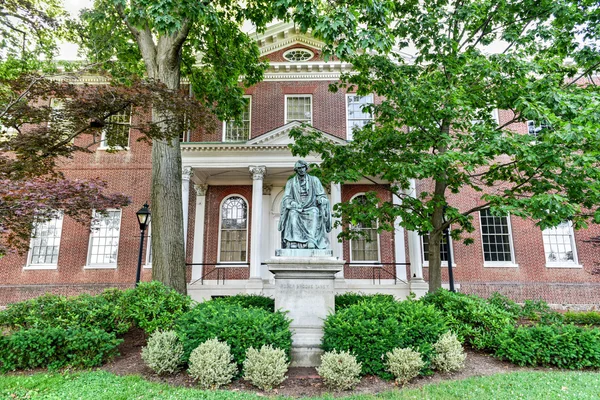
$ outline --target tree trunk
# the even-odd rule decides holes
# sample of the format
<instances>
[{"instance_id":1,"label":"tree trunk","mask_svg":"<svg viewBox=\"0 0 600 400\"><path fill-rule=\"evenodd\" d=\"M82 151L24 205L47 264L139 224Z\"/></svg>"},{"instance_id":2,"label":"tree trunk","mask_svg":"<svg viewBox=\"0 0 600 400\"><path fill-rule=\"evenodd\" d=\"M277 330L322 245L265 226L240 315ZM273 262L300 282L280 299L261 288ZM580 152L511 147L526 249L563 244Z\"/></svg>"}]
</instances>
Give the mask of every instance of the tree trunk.
<instances>
[{"instance_id":1,"label":"tree trunk","mask_svg":"<svg viewBox=\"0 0 600 400\"><path fill-rule=\"evenodd\" d=\"M430 232L428 253L429 257L429 292L433 293L442 287L441 274L441 262L440 247L441 245L443 232L440 228L443 223L443 206L435 209L432 219L434 230Z\"/></svg>"},{"instance_id":2,"label":"tree trunk","mask_svg":"<svg viewBox=\"0 0 600 400\"><path fill-rule=\"evenodd\" d=\"M444 217L444 205L446 202L445 192L447 185L447 179L445 173L441 173L439 178L434 180L435 184L433 199L436 203L432 217L432 221L433 229L430 233L429 244L429 292L433 293L442 287L441 274L441 264L440 247L443 233ZM450 131L450 126L447 121L443 121L440 131L441 135L448 135ZM443 155L447 151L446 144L440 142L436 149L439 156Z\"/></svg>"},{"instance_id":3,"label":"tree trunk","mask_svg":"<svg viewBox=\"0 0 600 400\"><path fill-rule=\"evenodd\" d=\"M183 226L182 189L182 175L181 154L179 137L168 140L152 140L152 185L151 189L152 231L152 279L159 281L183 294L187 292ZM162 82L170 89L178 91L180 82L181 49L190 27L186 24L182 30L171 35L158 36L156 45L152 34L148 29L140 30L130 25L130 29L136 38L144 61L149 78ZM165 110L152 108L152 122L158 122L168 117Z\"/></svg>"},{"instance_id":4,"label":"tree trunk","mask_svg":"<svg viewBox=\"0 0 600 400\"><path fill-rule=\"evenodd\" d=\"M182 169L180 143L179 138L175 137L169 141L165 140L154 140L152 144L152 187L151 191L153 220L152 235L152 278L159 281L183 294L187 293L184 239L182 197ZM180 85L180 72L181 54L180 50L174 49L169 37L161 37L158 42L156 57L157 73L155 78L166 85L169 89L178 90ZM164 110L153 109L153 122L169 119Z\"/></svg>"}]
</instances>

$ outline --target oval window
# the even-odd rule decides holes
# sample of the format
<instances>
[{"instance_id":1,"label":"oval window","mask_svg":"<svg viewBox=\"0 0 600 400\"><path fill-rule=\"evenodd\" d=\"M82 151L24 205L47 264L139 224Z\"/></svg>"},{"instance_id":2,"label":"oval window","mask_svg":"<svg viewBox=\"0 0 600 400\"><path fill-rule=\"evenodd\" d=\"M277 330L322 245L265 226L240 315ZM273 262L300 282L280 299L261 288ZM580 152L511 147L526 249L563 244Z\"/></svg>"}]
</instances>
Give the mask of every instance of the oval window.
<instances>
[{"instance_id":1,"label":"oval window","mask_svg":"<svg viewBox=\"0 0 600 400\"><path fill-rule=\"evenodd\" d=\"M284 52L283 57L287 60L293 62L298 62L307 61L314 57L314 53L309 50L301 48L292 49Z\"/></svg>"}]
</instances>

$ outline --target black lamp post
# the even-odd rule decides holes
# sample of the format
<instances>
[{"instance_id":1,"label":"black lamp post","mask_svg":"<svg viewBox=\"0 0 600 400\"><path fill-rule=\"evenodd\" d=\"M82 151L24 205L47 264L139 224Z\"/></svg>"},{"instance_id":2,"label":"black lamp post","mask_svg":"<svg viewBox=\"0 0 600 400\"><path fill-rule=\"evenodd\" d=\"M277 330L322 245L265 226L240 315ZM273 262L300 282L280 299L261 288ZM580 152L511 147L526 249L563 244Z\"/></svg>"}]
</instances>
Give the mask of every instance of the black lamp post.
<instances>
[{"instance_id":1,"label":"black lamp post","mask_svg":"<svg viewBox=\"0 0 600 400\"><path fill-rule=\"evenodd\" d=\"M452 265L452 256L450 242L450 224L444 229L444 235L447 247L447 255L448 269L449 287L451 292L455 292ZM444 206L444 223L446 223L446 206Z\"/></svg>"},{"instance_id":2,"label":"black lamp post","mask_svg":"<svg viewBox=\"0 0 600 400\"><path fill-rule=\"evenodd\" d=\"M138 261L136 276L136 281L135 283L137 287L138 283L139 285L141 272L142 256L144 240L144 233L147 226L150 221L151 214L147 203L145 203L141 209L136 213L138 219L140 230L140 241Z\"/></svg>"}]
</instances>

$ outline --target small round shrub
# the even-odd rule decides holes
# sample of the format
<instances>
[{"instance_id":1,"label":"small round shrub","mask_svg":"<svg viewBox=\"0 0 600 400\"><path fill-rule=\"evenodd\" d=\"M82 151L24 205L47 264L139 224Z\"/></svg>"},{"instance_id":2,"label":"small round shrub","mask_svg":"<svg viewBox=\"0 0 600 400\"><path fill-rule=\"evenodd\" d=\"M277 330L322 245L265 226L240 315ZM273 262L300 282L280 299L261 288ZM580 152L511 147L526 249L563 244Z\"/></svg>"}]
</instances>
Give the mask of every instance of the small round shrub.
<instances>
[{"instance_id":1,"label":"small round shrub","mask_svg":"<svg viewBox=\"0 0 600 400\"><path fill-rule=\"evenodd\" d=\"M453 372L464 368L464 364L466 357L466 355L462 346L456 335L450 331L448 331L440 337L440 338L433 346L435 354L432 358L432 367L441 372Z\"/></svg>"},{"instance_id":2,"label":"small round shrub","mask_svg":"<svg viewBox=\"0 0 600 400\"><path fill-rule=\"evenodd\" d=\"M263 345L259 351L250 346L246 354L246 359L243 364L244 374L244 379L249 380L254 386L267 391L280 384L286 379L285 375L288 369L288 365L286 354L282 349L275 348L270 345Z\"/></svg>"},{"instance_id":3,"label":"small round shrub","mask_svg":"<svg viewBox=\"0 0 600 400\"><path fill-rule=\"evenodd\" d=\"M184 346L184 360L188 358L191 351L207 340L215 337L229 344L235 361L240 367L243 363L248 348L253 347L257 348L269 344L284 351L289 360L292 341L290 327L290 321L283 312L276 312L272 313L260 308L245 308L236 304L227 304L220 302L208 301L198 305L178 319L175 329Z\"/></svg>"},{"instance_id":4,"label":"small round shrub","mask_svg":"<svg viewBox=\"0 0 600 400\"><path fill-rule=\"evenodd\" d=\"M418 350L423 356L426 366L423 370L424 375L433 372L428 368L430 358L433 353L432 343L436 342L442 334L448 330L445 316L432 305L427 305L415 300L406 300L399 302L360 302L328 316L324 323L324 333L322 347L324 351L336 350L341 351L347 351L356 354L357 360L362 363L362 375L377 375L385 379L393 379L386 367L382 356L397 347L403 348L410 347Z\"/></svg>"},{"instance_id":5,"label":"small round shrub","mask_svg":"<svg viewBox=\"0 0 600 400\"><path fill-rule=\"evenodd\" d=\"M183 351L183 346L180 342L174 331L161 331L157 330L148 338L147 346L142 348L141 356L146 365L159 375L166 374L172 374L178 371L182 363Z\"/></svg>"},{"instance_id":6,"label":"small round shrub","mask_svg":"<svg viewBox=\"0 0 600 400\"><path fill-rule=\"evenodd\" d=\"M356 386L360 381L361 363L357 361L356 357L349 353L344 351L338 352L335 350L329 352L325 352L321 358L321 364L316 370L328 387L334 390L349 390Z\"/></svg>"},{"instance_id":7,"label":"small round shrub","mask_svg":"<svg viewBox=\"0 0 600 400\"><path fill-rule=\"evenodd\" d=\"M216 389L226 384L230 383L237 372L237 368L236 364L232 362L233 358L231 354L229 344L220 342L215 338L209 340L202 344L192 351L189 360L189 367L188 371L191 376L198 381L199 386L205 389Z\"/></svg>"},{"instance_id":8,"label":"small round shrub","mask_svg":"<svg viewBox=\"0 0 600 400\"><path fill-rule=\"evenodd\" d=\"M425 365L420 353L409 348L396 348L386 354L386 363L388 370L395 376L397 384L404 385L417 376L418 376L421 370Z\"/></svg>"},{"instance_id":9,"label":"small round shrub","mask_svg":"<svg viewBox=\"0 0 600 400\"><path fill-rule=\"evenodd\" d=\"M176 319L180 317L190 309L191 303L191 297L179 293L173 289L166 286L162 283L157 281L142 282L134 289L126 290L122 300L126 304L128 317L140 328L149 334L158 329L167 330L172 328Z\"/></svg>"}]
</instances>

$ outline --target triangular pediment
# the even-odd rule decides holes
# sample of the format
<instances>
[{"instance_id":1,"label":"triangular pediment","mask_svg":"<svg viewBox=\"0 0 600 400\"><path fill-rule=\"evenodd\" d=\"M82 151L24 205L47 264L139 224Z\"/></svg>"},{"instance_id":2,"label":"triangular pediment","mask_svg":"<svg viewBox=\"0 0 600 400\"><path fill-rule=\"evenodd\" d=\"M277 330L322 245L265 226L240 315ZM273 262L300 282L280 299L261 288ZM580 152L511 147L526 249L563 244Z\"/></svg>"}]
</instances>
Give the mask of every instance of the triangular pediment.
<instances>
[{"instance_id":1,"label":"triangular pediment","mask_svg":"<svg viewBox=\"0 0 600 400\"><path fill-rule=\"evenodd\" d=\"M291 23L276 23L270 26L262 33L249 33L255 39L260 51L260 55L265 56L274 52L300 44L314 49L319 51L325 43L311 35L310 31L306 33L302 33L298 27Z\"/></svg>"},{"instance_id":2,"label":"triangular pediment","mask_svg":"<svg viewBox=\"0 0 600 400\"><path fill-rule=\"evenodd\" d=\"M245 145L251 146L255 145L268 146L281 146L294 143L294 140L289 135L290 131L295 128L306 129L302 127L302 123L295 121L291 122L266 133L256 138L249 140ZM340 144L346 144L346 141L338 137L322 131L316 130L318 132L327 140L333 143ZM313 127L309 129L315 130Z\"/></svg>"}]
</instances>

